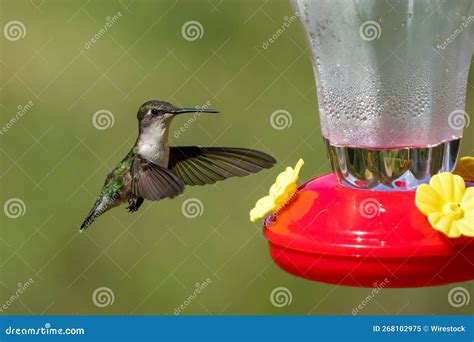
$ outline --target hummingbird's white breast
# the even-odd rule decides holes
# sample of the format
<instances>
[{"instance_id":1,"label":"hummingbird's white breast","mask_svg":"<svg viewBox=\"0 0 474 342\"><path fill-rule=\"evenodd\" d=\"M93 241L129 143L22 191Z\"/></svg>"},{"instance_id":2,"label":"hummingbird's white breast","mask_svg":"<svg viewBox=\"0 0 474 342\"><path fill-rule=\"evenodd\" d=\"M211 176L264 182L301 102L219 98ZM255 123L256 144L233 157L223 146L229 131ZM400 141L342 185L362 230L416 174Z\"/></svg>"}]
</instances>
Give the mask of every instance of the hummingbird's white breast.
<instances>
[{"instance_id":1,"label":"hummingbird's white breast","mask_svg":"<svg viewBox=\"0 0 474 342\"><path fill-rule=\"evenodd\" d=\"M168 136L169 122L156 121L149 126L143 129L138 140L138 153L144 158L156 164L164 167L168 167L169 155Z\"/></svg>"}]
</instances>

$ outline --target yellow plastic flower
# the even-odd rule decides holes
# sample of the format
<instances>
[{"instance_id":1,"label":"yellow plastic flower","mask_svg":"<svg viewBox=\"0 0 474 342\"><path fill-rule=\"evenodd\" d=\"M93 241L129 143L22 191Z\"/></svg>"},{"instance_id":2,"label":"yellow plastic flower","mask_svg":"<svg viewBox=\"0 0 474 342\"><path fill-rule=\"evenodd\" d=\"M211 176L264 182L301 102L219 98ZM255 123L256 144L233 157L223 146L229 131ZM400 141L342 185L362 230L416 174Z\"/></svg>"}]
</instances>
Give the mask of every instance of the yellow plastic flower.
<instances>
[{"instance_id":1,"label":"yellow plastic flower","mask_svg":"<svg viewBox=\"0 0 474 342\"><path fill-rule=\"evenodd\" d=\"M462 157L458 161L454 170L453 173L460 176L465 180L467 181L474 182L474 157Z\"/></svg>"},{"instance_id":2,"label":"yellow plastic flower","mask_svg":"<svg viewBox=\"0 0 474 342\"><path fill-rule=\"evenodd\" d=\"M443 233L451 238L456 238L462 235L474 237L474 188L470 188L466 189L464 180L460 176L449 173L441 173L432 177L429 185L423 184L417 188L415 201L416 205L421 212L427 216L429 221L433 228Z\"/></svg>"},{"instance_id":3,"label":"yellow plastic flower","mask_svg":"<svg viewBox=\"0 0 474 342\"><path fill-rule=\"evenodd\" d=\"M275 183L271 187L268 195L258 200L254 208L250 212L250 221L255 222L269 213L277 210L284 206L298 188L296 184L298 180L300 170L304 163L303 159L299 159L294 169L288 166L285 171L280 173L276 179Z\"/></svg>"}]
</instances>

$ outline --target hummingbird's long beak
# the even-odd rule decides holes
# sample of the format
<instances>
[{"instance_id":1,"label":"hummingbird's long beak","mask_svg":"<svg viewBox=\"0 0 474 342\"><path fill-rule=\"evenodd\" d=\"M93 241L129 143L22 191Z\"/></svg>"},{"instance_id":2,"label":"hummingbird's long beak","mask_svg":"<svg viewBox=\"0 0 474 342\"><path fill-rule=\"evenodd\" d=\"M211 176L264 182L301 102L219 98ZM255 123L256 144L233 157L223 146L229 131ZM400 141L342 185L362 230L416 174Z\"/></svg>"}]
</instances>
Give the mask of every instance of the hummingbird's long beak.
<instances>
[{"instance_id":1,"label":"hummingbird's long beak","mask_svg":"<svg viewBox=\"0 0 474 342\"><path fill-rule=\"evenodd\" d=\"M189 108L181 108L174 111L173 114L177 114L192 113L198 112L203 113L219 113L219 111L211 109L190 108Z\"/></svg>"}]
</instances>

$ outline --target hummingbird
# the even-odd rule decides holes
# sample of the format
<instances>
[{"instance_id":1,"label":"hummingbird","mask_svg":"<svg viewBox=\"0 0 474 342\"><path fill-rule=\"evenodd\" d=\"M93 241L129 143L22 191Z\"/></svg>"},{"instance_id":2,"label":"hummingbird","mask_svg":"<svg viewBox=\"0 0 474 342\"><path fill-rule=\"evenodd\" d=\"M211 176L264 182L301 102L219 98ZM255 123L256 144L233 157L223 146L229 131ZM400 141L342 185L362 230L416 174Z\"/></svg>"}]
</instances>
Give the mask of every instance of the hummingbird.
<instances>
[{"instance_id":1,"label":"hummingbird","mask_svg":"<svg viewBox=\"0 0 474 342\"><path fill-rule=\"evenodd\" d=\"M247 148L183 146L168 146L168 138L171 121L178 115L189 113L220 113L215 109L179 108L165 101L153 100L142 104L137 112L138 126L138 136L135 143L129 152L107 176L99 195L80 228L81 232L93 223L96 218L112 208L126 202L128 211L132 213L137 211L145 200L155 201L178 196L184 191L185 185L200 185L211 184L234 176L241 177L270 168L277 162L274 158L266 153Z\"/></svg>"}]
</instances>

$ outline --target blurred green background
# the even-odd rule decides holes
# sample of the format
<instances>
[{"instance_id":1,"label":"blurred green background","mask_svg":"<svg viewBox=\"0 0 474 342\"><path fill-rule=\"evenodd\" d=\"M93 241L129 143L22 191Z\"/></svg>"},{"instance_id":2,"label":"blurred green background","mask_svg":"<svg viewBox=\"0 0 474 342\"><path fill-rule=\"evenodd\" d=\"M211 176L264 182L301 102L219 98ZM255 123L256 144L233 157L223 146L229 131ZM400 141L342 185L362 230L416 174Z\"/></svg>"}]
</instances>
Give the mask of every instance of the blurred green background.
<instances>
[{"instance_id":1,"label":"blurred green background","mask_svg":"<svg viewBox=\"0 0 474 342\"><path fill-rule=\"evenodd\" d=\"M293 22L282 35L265 49L261 46L294 14L286 0L261 1L249 0L150 1L146 0L98 1L2 0L0 10L1 27L15 19L25 26L24 38L13 41L1 37L0 55L1 85L0 124L5 125L21 107L32 101L33 106L0 137L0 204L11 198L20 198L25 204L24 215L14 219L0 214L0 304L5 303L30 277L33 282L2 314L171 314L193 294L196 283L211 282L181 313L189 314L348 314L370 293L370 289L334 286L295 278L280 270L271 260L260 223L253 224L248 221L248 212L258 198L265 194L278 173L302 156L306 162L300 179L305 180L329 170L319 129L313 72L300 24ZM123 206L101 216L85 234L79 234L78 228L91 206L109 170L129 151L137 132L136 112L139 105L150 99L163 99L181 106L201 106L207 104L222 111L222 115L202 115L180 134L173 134L190 119L183 116L174 121L170 138L174 145L240 146L259 149L273 154L279 161L277 167L242 179L230 179L205 188L188 187L182 197L156 203L146 202L140 211L130 215ZM447 294L455 285L417 289L383 289L359 314L472 314L472 303L457 309L448 304ZM269 298L272 290L282 285L292 292L292 303L281 308L273 306ZM292 125L282 130L271 128L270 117L277 109L291 112ZM114 304L99 308L92 300L93 293L99 287L111 288L114 295ZM196 197L203 205L202 216L187 219L182 212L183 201ZM113 113L113 125L102 130L93 127L93 114L104 109ZM189 21L198 21L202 27L202 37L184 39L181 28ZM473 154L473 123L465 133L462 154ZM466 112L474 113L474 89L471 76L468 90ZM107 20L115 22L88 48L84 47L106 24ZM474 293L471 283L459 284Z\"/></svg>"}]
</instances>

